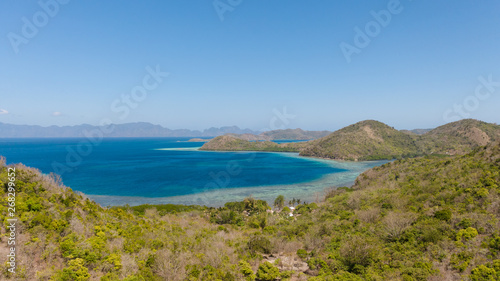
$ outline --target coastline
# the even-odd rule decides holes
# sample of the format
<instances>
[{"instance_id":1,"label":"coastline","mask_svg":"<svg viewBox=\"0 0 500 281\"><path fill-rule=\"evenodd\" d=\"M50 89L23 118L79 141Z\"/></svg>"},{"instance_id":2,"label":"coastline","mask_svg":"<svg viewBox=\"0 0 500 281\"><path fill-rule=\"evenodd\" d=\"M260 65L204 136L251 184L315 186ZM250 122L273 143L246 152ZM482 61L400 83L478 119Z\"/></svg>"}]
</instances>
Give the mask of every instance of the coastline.
<instances>
[{"instance_id":1,"label":"coastline","mask_svg":"<svg viewBox=\"0 0 500 281\"><path fill-rule=\"evenodd\" d=\"M159 197L159 196L173 194L163 193L129 193L130 197L125 193L117 192L113 194L124 194L122 195L113 195L112 189L120 189L112 183L104 188L100 194L91 189L78 189L78 183L70 180L64 180L65 185L93 200L103 206L154 204L174 204L220 206L229 201L240 201L249 196L268 201L271 205L278 195L283 195L287 198L295 198L311 202L323 199L324 191L333 187L352 185L357 176L364 171L374 166L381 165L388 161L350 161L326 159L318 157L300 156L298 152L250 151L213 151L199 150L200 143L193 143L191 147L187 145L178 144L179 147L162 146L164 142L157 142L161 145L153 145L146 147L144 151L150 150L181 151L226 154L273 154L288 158L296 158L303 161L320 162L336 169L345 170L336 172L327 172L320 175L311 176L311 172L307 167L312 165L305 163L304 168L295 169L293 174L282 174L281 177L292 177L303 173L305 177L300 176L293 180L287 181L278 181L284 184L274 184L273 180L250 183L246 185L236 185L228 184L222 187L214 182L208 186L209 190L203 190L207 182L200 182L198 186L194 185L184 188L184 195L180 195ZM103 141L98 152L116 148L115 142ZM114 166L99 160L99 169L103 171L114 171ZM29 166L36 167L41 171L50 172L50 166L43 167L43 162L38 163L30 163ZM57 143L64 146L77 145L77 141L68 141L64 139ZM280 165L296 162L283 159ZM265 168L269 171L278 166L271 164ZM167 188L171 184L163 182L163 186ZM118 143L124 143L128 146L132 143L128 141ZM46 145L54 145L51 143L42 142ZM229 155L225 161L232 159ZM211 155L207 155L211 160ZM239 179L234 178L234 182ZM133 144L138 143L134 140Z\"/></svg>"},{"instance_id":2,"label":"coastline","mask_svg":"<svg viewBox=\"0 0 500 281\"><path fill-rule=\"evenodd\" d=\"M326 190L333 187L351 186L359 174L373 167L387 163L389 161L343 161L308 158L302 156L298 156L298 153L282 152L268 152L271 153L278 153L286 157L295 157L312 161L318 161L327 164L332 167L347 170L343 172L327 174L317 179L310 181L291 184L225 188L214 189L192 194L166 197L149 197L127 196L98 195L84 194L88 198L103 206L118 206L127 204L131 206L146 204L170 204L193 205L204 205L210 207L221 207L227 202L241 201L250 196L259 199L264 200L271 204L278 195L283 195L287 198L299 198L303 201L312 202L322 201Z\"/></svg>"},{"instance_id":3,"label":"coastline","mask_svg":"<svg viewBox=\"0 0 500 281\"><path fill-rule=\"evenodd\" d=\"M320 157L318 156L300 155L300 152L292 151L267 151L259 150L261 151L255 150L201 150L199 146L197 149L191 149L194 150L206 152L244 152L265 153L295 153L303 159L310 158L324 160L336 161L343 162L341 161L350 162L364 162L381 161L385 161L389 162L395 160L394 158L392 159L369 160L349 160L334 158ZM160 150L169 150L167 149L157 149ZM180 147L178 150L182 150ZM188 148L185 149L188 150Z\"/></svg>"}]
</instances>

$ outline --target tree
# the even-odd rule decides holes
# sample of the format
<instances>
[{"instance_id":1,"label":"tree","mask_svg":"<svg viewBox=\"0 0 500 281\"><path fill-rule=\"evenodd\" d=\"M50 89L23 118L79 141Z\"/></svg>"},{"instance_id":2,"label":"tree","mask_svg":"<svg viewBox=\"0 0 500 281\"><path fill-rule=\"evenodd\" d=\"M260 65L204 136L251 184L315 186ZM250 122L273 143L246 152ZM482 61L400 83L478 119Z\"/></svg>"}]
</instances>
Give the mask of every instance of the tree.
<instances>
[{"instance_id":1,"label":"tree","mask_svg":"<svg viewBox=\"0 0 500 281\"><path fill-rule=\"evenodd\" d=\"M351 270L353 270L355 266L359 265L362 266L368 266L376 252L375 248L371 241L366 237L357 236L357 235L345 240L342 246L340 247L339 252L341 259L347 267Z\"/></svg>"},{"instance_id":2,"label":"tree","mask_svg":"<svg viewBox=\"0 0 500 281\"><path fill-rule=\"evenodd\" d=\"M414 220L413 216L410 214L404 214L391 212L386 215L383 221L385 225L385 229L387 236L388 240L397 240L411 225Z\"/></svg>"},{"instance_id":3,"label":"tree","mask_svg":"<svg viewBox=\"0 0 500 281\"><path fill-rule=\"evenodd\" d=\"M62 271L58 271L54 277L55 279L60 280L68 280L84 281L89 279L90 275L86 266L85 268L84 260L80 258L76 258L76 259L68 261L68 266L63 269Z\"/></svg>"},{"instance_id":4,"label":"tree","mask_svg":"<svg viewBox=\"0 0 500 281\"><path fill-rule=\"evenodd\" d=\"M240 260L239 263L240 270L243 275L244 275L246 280L250 281L255 280L256 276L253 271L249 263L243 260Z\"/></svg>"},{"instance_id":5,"label":"tree","mask_svg":"<svg viewBox=\"0 0 500 281\"><path fill-rule=\"evenodd\" d=\"M266 261L260 265L256 274L258 279L261 280L270 281L275 280L280 276L279 271L279 269L271 264L270 262Z\"/></svg>"},{"instance_id":6,"label":"tree","mask_svg":"<svg viewBox=\"0 0 500 281\"><path fill-rule=\"evenodd\" d=\"M484 281L497 280L498 276L496 271L492 268L490 268L484 265L479 265L479 266L471 271L470 279L474 281Z\"/></svg>"},{"instance_id":7,"label":"tree","mask_svg":"<svg viewBox=\"0 0 500 281\"><path fill-rule=\"evenodd\" d=\"M284 206L285 199L283 195L279 195L275 200L274 202L274 206L279 209L282 209Z\"/></svg>"}]
</instances>

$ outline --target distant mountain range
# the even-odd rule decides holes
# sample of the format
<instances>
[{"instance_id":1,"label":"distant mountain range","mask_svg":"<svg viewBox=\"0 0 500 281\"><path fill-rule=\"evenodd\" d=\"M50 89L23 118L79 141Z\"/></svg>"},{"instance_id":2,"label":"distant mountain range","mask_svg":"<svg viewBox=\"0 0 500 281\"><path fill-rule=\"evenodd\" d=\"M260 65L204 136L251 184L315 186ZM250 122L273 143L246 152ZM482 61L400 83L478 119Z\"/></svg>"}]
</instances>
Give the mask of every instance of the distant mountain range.
<instances>
[{"instance_id":1,"label":"distant mountain range","mask_svg":"<svg viewBox=\"0 0 500 281\"><path fill-rule=\"evenodd\" d=\"M223 135L229 135L241 139L250 141L259 140L311 140L326 136L332 132L328 131L305 131L301 129L294 129L276 130L264 132L259 132L248 129L241 129L236 126L228 126L217 128L213 127L202 131L197 130L179 129L173 130L157 125L145 122L140 122L136 123L114 124L110 133L103 135L106 137L199 137L210 138ZM41 137L85 137L87 132L101 129L101 127L85 124L73 126L54 126L44 127L36 125L20 125L6 124L0 122L0 138L18 138Z\"/></svg>"},{"instance_id":2,"label":"distant mountain range","mask_svg":"<svg viewBox=\"0 0 500 281\"><path fill-rule=\"evenodd\" d=\"M103 136L108 137L214 137L226 134L254 134L256 135L260 133L249 129L241 129L236 126L229 126L217 128L213 127L202 131L197 130L179 129L174 130L163 127L162 126L144 122L130 123L113 125L111 132ZM85 137L85 132L89 132L93 130L99 130L100 127L86 124L71 126L54 126L44 127L36 125L19 125L0 123L0 138L16 138L39 137Z\"/></svg>"},{"instance_id":3,"label":"distant mountain range","mask_svg":"<svg viewBox=\"0 0 500 281\"><path fill-rule=\"evenodd\" d=\"M401 130L401 132L407 133L411 134L422 135L432 130L433 129L415 129L411 130Z\"/></svg>"},{"instance_id":4,"label":"distant mountain range","mask_svg":"<svg viewBox=\"0 0 500 281\"><path fill-rule=\"evenodd\" d=\"M202 146L201 150L236 151L240 150L253 151L282 151L299 152L301 156L309 156L332 159L347 160L372 160L402 158L424 155L451 155L469 153L472 149L500 140L500 126L472 119L466 119L447 124L431 130L399 131L383 123L373 120L365 120L338 130L326 136L306 142L296 143L277 144L270 141L252 142L230 135L216 137Z\"/></svg>"},{"instance_id":5,"label":"distant mountain range","mask_svg":"<svg viewBox=\"0 0 500 281\"><path fill-rule=\"evenodd\" d=\"M210 128L202 131L183 129L172 130L161 126L143 122L137 123L115 124L104 137L191 137L214 138L203 145L201 150L238 151L282 151L299 152L301 156L308 156L344 160L372 160L400 158L434 154L449 155L461 154L469 152L476 147L483 146L495 141L500 141L500 126L472 119L465 119L444 125L434 129L403 130L399 131L390 126L375 120L365 120L333 132L323 131L306 131L299 129L276 130L265 132L258 132L233 126L217 128ZM103 128L86 124L74 126L52 126L48 127L24 125L16 125L0 123L0 138L51 137L83 137ZM278 144L271 141L284 139L295 140L306 140L299 143L286 143Z\"/></svg>"}]
</instances>

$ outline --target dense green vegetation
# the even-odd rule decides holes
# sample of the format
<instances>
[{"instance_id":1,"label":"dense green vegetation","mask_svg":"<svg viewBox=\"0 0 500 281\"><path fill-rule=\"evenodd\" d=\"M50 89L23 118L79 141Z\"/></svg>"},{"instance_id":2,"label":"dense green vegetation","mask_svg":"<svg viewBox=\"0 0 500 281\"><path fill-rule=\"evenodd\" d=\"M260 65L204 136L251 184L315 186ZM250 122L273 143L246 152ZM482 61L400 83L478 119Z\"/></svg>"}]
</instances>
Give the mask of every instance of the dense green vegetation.
<instances>
[{"instance_id":1,"label":"dense green vegetation","mask_svg":"<svg viewBox=\"0 0 500 281\"><path fill-rule=\"evenodd\" d=\"M222 151L262 151L285 152L299 152L301 147L305 143L288 143L278 144L274 142L268 141L249 141L237 138L238 137L225 135L217 137L206 143L199 150Z\"/></svg>"},{"instance_id":2,"label":"dense green vegetation","mask_svg":"<svg viewBox=\"0 0 500 281\"><path fill-rule=\"evenodd\" d=\"M325 202L295 205L294 217L288 215L291 198L276 197L273 213L267 202L251 198L238 202L230 202L219 208L168 206L149 206L104 208L60 185L56 177L44 176L35 170L17 164L16 187L18 224L18 257L17 280L402 280L500 280L500 144L478 148L466 155L437 157L433 156L398 160L367 171L359 176L353 187L334 189L327 193ZM0 167L2 238L0 250L6 252L7 200L7 169L2 161ZM14 279L3 266L1 280Z\"/></svg>"},{"instance_id":3,"label":"dense green vegetation","mask_svg":"<svg viewBox=\"0 0 500 281\"><path fill-rule=\"evenodd\" d=\"M127 211L132 211L136 215L145 215L148 209L156 209L159 215L164 215L168 213L173 214L184 212L195 211L201 211L206 210L206 207L201 206L197 205L191 205L187 206L185 205L165 204L153 205L147 204L136 206L120 206L112 207L119 209Z\"/></svg>"},{"instance_id":4,"label":"dense green vegetation","mask_svg":"<svg viewBox=\"0 0 500 281\"><path fill-rule=\"evenodd\" d=\"M334 159L351 160L373 160L388 159L417 156L422 154L414 136L401 132L378 121L368 120L351 125L335 132L326 137L310 142L300 153L300 155L321 157Z\"/></svg>"},{"instance_id":5,"label":"dense green vegetation","mask_svg":"<svg viewBox=\"0 0 500 281\"><path fill-rule=\"evenodd\" d=\"M454 122L444 125L432 130L418 138L422 151L427 154L461 154L469 152L471 148L486 145L489 143L500 140L500 126L472 119L466 119L460 121Z\"/></svg>"},{"instance_id":6,"label":"dense green vegetation","mask_svg":"<svg viewBox=\"0 0 500 281\"><path fill-rule=\"evenodd\" d=\"M201 150L249 151L279 151L300 152L300 156L309 156L333 159L348 160L372 160L395 159L428 155L453 155L466 153L477 147L500 140L500 126L472 119L467 119L450 123L429 131L423 129L423 134L419 135L408 131L399 131L387 125L377 121L371 120L362 121L339 130L319 139L301 143L279 144L268 142L252 142L240 139L235 136L223 136L214 139L204 145Z\"/></svg>"}]
</instances>

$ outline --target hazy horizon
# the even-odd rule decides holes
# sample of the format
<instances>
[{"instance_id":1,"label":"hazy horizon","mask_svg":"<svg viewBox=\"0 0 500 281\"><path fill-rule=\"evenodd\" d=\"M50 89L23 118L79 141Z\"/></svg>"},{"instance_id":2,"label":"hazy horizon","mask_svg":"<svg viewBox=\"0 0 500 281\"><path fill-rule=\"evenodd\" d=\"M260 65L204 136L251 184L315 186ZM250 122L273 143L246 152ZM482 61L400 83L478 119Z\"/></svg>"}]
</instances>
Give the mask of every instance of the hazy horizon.
<instances>
[{"instance_id":1,"label":"hazy horizon","mask_svg":"<svg viewBox=\"0 0 500 281\"><path fill-rule=\"evenodd\" d=\"M182 130L182 129L194 131L200 131L202 132L211 129L218 129L226 127L237 127L242 130L249 130L257 132L266 132L261 130L249 128L241 127L237 125L227 125L218 127L214 126L209 127L200 129L184 128L179 128L167 127L162 125L149 122L141 121L136 122L112 123L112 125L117 125L134 124L145 123L150 124L156 126L161 126L164 128L172 130ZM91 126L100 126L96 124L90 124L86 123L69 125L49 125L25 124L15 124L0 122L0 124L14 125L25 126L39 126L45 128L54 126L59 127L69 127L90 125ZM301 129L307 131L330 131L332 132L341 129L345 127L365 120L360 120L356 122L334 129L320 129L314 130L305 128L293 127L277 128L271 130L287 130ZM424 130L429 129L433 129L448 123L444 123L438 126L434 127L430 127L402 128L398 128L391 125L392 124L384 123L387 125L393 127L398 130L418 130L422 129ZM488 122L489 123L498 124L493 122ZM486 122L488 121L480 120L478 121L482 121ZM365 119L368 120L375 120L373 119ZM270 130L269 128L263 128ZM379 121L378 119L374 121Z\"/></svg>"},{"instance_id":2,"label":"hazy horizon","mask_svg":"<svg viewBox=\"0 0 500 281\"><path fill-rule=\"evenodd\" d=\"M442 3L402 0L341 2L257 1L235 1L224 9L205 1L155 1L144 3L108 1L65 1L43 0L39 2L10 1L0 4L0 33L4 35L0 54L3 70L0 76L0 122L12 124L57 125L98 124L105 119L115 123L148 122L172 129L188 128L194 130L233 125L254 130L288 128L300 128L308 130L335 130L362 120L375 119L400 129L433 128L458 119L471 118L493 123L500 123L497 111L500 101L500 38L498 34L500 3L495 1Z\"/></svg>"}]
</instances>

